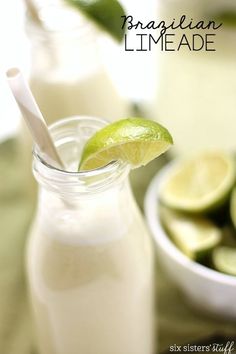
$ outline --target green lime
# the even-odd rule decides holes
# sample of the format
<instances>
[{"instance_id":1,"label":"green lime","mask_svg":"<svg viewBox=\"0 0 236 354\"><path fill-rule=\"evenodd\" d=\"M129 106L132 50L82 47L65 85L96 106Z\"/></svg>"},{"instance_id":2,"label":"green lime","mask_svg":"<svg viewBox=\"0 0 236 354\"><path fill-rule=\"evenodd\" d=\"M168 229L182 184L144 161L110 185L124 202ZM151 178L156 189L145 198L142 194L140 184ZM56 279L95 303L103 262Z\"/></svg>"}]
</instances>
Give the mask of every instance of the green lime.
<instances>
[{"instance_id":1,"label":"green lime","mask_svg":"<svg viewBox=\"0 0 236 354\"><path fill-rule=\"evenodd\" d=\"M117 0L65 0L70 4L75 7L93 21L117 40L121 42L124 36L125 30L122 26L122 16L126 16L124 10L120 4Z\"/></svg>"},{"instance_id":2,"label":"green lime","mask_svg":"<svg viewBox=\"0 0 236 354\"><path fill-rule=\"evenodd\" d=\"M127 162L134 168L145 165L152 160L167 150L173 142L170 134L166 128L153 121L141 118L127 118L111 123L95 133L86 143L83 150L79 168L81 170L88 170L98 168L107 165L110 161L121 160Z\"/></svg>"},{"instance_id":3,"label":"green lime","mask_svg":"<svg viewBox=\"0 0 236 354\"><path fill-rule=\"evenodd\" d=\"M173 211L164 207L160 207L160 215L162 223L167 232L173 241L180 250L188 257L193 260L197 260L201 259L206 255L212 251L221 241L221 233L220 229L215 226L211 221L205 218L197 216L193 217L187 216Z\"/></svg>"},{"instance_id":4,"label":"green lime","mask_svg":"<svg viewBox=\"0 0 236 354\"><path fill-rule=\"evenodd\" d=\"M165 181L163 182L162 189L160 193L160 198L163 203L174 209L191 213L200 213L213 211L225 203L229 196L235 182L236 172L235 162L233 156L225 152L213 151L208 151L199 154L191 158L183 160L173 166L173 167Z\"/></svg>"},{"instance_id":5,"label":"green lime","mask_svg":"<svg viewBox=\"0 0 236 354\"><path fill-rule=\"evenodd\" d=\"M233 248L225 246L220 246L222 247L217 247L213 252L212 256L213 264L216 270L221 271L219 272L225 273L231 275L235 275L236 277L236 248Z\"/></svg>"},{"instance_id":6,"label":"green lime","mask_svg":"<svg viewBox=\"0 0 236 354\"><path fill-rule=\"evenodd\" d=\"M225 9L217 14L217 12L214 16L214 20L218 22L218 23L222 23L224 26L225 27L235 27L236 25L236 12L234 11L229 10Z\"/></svg>"},{"instance_id":7,"label":"green lime","mask_svg":"<svg viewBox=\"0 0 236 354\"><path fill-rule=\"evenodd\" d=\"M236 188L234 188L232 194L231 193L230 208L230 213L232 222L235 228L236 228Z\"/></svg>"}]
</instances>

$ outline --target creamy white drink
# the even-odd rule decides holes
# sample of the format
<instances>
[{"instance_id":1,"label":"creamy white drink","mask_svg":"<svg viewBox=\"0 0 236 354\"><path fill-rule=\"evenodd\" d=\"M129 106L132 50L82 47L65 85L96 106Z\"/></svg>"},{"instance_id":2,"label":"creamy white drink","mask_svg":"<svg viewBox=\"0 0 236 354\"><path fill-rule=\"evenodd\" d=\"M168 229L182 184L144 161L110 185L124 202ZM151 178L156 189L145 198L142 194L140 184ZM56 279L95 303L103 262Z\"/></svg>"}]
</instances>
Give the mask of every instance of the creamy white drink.
<instances>
[{"instance_id":1,"label":"creamy white drink","mask_svg":"<svg viewBox=\"0 0 236 354\"><path fill-rule=\"evenodd\" d=\"M41 5L39 14L43 21L43 25L36 24L33 20L28 18L26 27L28 35L31 41L31 48L32 60L30 80L31 89L48 123L52 123L57 120L66 117L74 115L94 115L105 118L109 121L115 120L127 115L128 105L126 101L119 95L105 69L100 54L100 49L98 41L100 34L93 24L72 7L67 7L64 2L56 2L51 4L46 1L41 1Z\"/></svg>"},{"instance_id":2,"label":"creamy white drink","mask_svg":"<svg viewBox=\"0 0 236 354\"><path fill-rule=\"evenodd\" d=\"M66 71L62 76L56 77L53 72L45 72L44 75L32 75L30 82L31 88L43 114L49 124L66 116L70 116L79 114L82 115L96 116L103 117L111 121L126 116L128 111L128 106L124 99L120 97L111 82L108 76L101 66L92 68L92 70L85 75L81 74L71 78Z\"/></svg>"},{"instance_id":3,"label":"creamy white drink","mask_svg":"<svg viewBox=\"0 0 236 354\"><path fill-rule=\"evenodd\" d=\"M151 243L145 226L132 194L127 178L129 166L116 162L96 171L81 173L65 173L48 167L36 157L34 163L34 173L41 186L39 196L38 211L32 227L28 248L27 264L30 290L36 325L36 333L41 354L92 354L96 353L109 354L154 354L153 301L153 268ZM84 140L103 124L99 121L74 118L56 126L52 132L63 160L75 171L78 164L78 157Z\"/></svg>"},{"instance_id":4,"label":"creamy white drink","mask_svg":"<svg viewBox=\"0 0 236 354\"><path fill-rule=\"evenodd\" d=\"M152 315L152 285L151 260L151 251L147 233L141 221L141 216L136 213L129 227L118 235L115 229L105 236L110 240L103 242L98 238L97 243L89 245L79 243L79 239L89 238L107 228L107 223L114 223L114 217L108 218L105 224L99 225L93 222L90 226L90 233L86 236L82 233L77 232L73 236L75 243L62 242L54 230L43 231L39 225L35 224L31 237L29 267L31 280L31 294L35 311L39 345L42 354L65 353L76 354L80 352L90 354L98 352L120 354L134 354L153 353L152 348L153 344L151 319ZM78 217L78 222L83 224L83 220ZM99 212L92 216L99 218ZM116 226L123 228L121 223ZM112 241L112 237L119 238Z\"/></svg>"}]
</instances>

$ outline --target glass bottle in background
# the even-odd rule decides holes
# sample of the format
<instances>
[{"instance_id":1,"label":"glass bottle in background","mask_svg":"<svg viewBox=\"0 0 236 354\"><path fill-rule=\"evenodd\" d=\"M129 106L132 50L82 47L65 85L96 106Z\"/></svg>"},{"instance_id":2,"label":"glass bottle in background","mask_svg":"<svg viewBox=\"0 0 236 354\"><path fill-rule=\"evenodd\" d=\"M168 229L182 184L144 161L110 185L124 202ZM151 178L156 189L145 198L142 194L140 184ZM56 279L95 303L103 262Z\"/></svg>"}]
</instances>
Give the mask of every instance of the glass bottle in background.
<instances>
[{"instance_id":1,"label":"glass bottle in background","mask_svg":"<svg viewBox=\"0 0 236 354\"><path fill-rule=\"evenodd\" d=\"M112 121L129 115L129 105L126 99L120 96L104 68L99 52L99 46L97 42L100 32L85 18L77 10L63 6L59 4L52 6L47 4L41 7L39 13L42 23L37 23L28 15L26 19L26 32L29 38L31 49L31 68L29 80L32 91L41 110L48 124L66 116L81 115L97 116ZM25 173L30 171L32 140L25 124L22 120L19 137L21 153L26 164ZM30 175L29 180L34 184Z\"/></svg>"},{"instance_id":2,"label":"glass bottle in background","mask_svg":"<svg viewBox=\"0 0 236 354\"><path fill-rule=\"evenodd\" d=\"M30 39L32 51L32 63L30 79L31 88L38 102L43 113L49 124L61 118L78 114L85 115L94 115L112 121L121 117L127 115L128 105L124 98L120 97L104 68L99 53L98 40L100 33L93 24L75 10L67 7L58 7L43 6L39 13L42 20L42 25L39 25L28 18L26 25L27 34Z\"/></svg>"},{"instance_id":3,"label":"glass bottle in background","mask_svg":"<svg viewBox=\"0 0 236 354\"><path fill-rule=\"evenodd\" d=\"M111 354L154 354L153 301L153 266L151 242L142 218L132 194L128 180L129 166L120 162L115 162L96 170L82 173L60 171L45 164L35 150L33 168L34 174L39 184L39 195L38 206L29 241L27 259L29 283L36 325L40 354L76 354L81 353L92 354L96 353ZM85 118L73 117L61 121L51 126L51 132L60 154L68 170L77 171L78 161L83 145L89 136L104 125L103 121L93 118Z\"/></svg>"},{"instance_id":4,"label":"glass bottle in background","mask_svg":"<svg viewBox=\"0 0 236 354\"><path fill-rule=\"evenodd\" d=\"M226 1L182 0L160 0L158 18L170 21L186 15L189 19L193 18L195 23L201 20L209 21L219 18L218 23L223 22L223 26L215 32L216 36L214 38L216 51L195 51L183 50L172 52L159 52L158 69L158 89L154 113L157 118L171 130L175 141L175 145L172 151L176 154L184 154L206 148L216 148L235 149L236 115L236 68L235 64L236 58L236 49L233 44L236 38L236 27L231 26L223 20L225 12L234 16L236 25L236 9L235 2L231 0ZM198 30L176 30L171 32L179 38L184 33L191 37L193 33L203 33Z\"/></svg>"},{"instance_id":5,"label":"glass bottle in background","mask_svg":"<svg viewBox=\"0 0 236 354\"><path fill-rule=\"evenodd\" d=\"M105 118L109 121L115 120L127 115L128 107L127 102L119 95L104 68L100 59L97 38L99 34L93 26L85 19L76 14L75 27L62 29L54 27L46 29L27 19L27 32L31 42L32 52L32 65L31 69L30 82L33 93L46 119L49 124L66 116L70 116L78 114L85 115L94 115ZM53 19L50 17L47 23Z\"/></svg>"}]
</instances>

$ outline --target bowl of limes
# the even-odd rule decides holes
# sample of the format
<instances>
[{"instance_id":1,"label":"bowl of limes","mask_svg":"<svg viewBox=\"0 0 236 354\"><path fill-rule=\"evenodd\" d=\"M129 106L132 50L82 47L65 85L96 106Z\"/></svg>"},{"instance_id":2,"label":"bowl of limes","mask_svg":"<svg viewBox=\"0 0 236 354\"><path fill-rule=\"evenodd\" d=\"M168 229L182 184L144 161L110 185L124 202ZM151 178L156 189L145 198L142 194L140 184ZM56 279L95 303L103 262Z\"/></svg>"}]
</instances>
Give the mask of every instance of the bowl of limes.
<instances>
[{"instance_id":1,"label":"bowl of limes","mask_svg":"<svg viewBox=\"0 0 236 354\"><path fill-rule=\"evenodd\" d=\"M169 275L190 301L196 307L210 313L228 318L236 319L236 304L235 300L236 288L236 189L235 185L236 177L236 162L233 154L223 151L211 151L202 152L190 157L173 161L164 167L153 179L148 188L145 198L145 213L148 225L156 242L159 260Z\"/></svg>"}]
</instances>

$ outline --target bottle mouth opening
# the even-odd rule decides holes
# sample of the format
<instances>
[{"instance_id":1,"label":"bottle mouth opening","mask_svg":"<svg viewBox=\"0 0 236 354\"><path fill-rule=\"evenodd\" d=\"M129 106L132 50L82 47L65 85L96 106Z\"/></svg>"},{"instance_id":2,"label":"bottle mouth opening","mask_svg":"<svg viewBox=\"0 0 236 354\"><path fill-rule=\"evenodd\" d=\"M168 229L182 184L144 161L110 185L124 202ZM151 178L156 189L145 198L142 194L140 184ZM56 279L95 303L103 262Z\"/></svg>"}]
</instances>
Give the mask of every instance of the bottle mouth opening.
<instances>
[{"instance_id":1,"label":"bottle mouth opening","mask_svg":"<svg viewBox=\"0 0 236 354\"><path fill-rule=\"evenodd\" d=\"M104 187L123 175L127 175L131 167L127 163L120 161L113 161L104 166L92 170L78 171L79 162L82 150L85 143L95 132L105 126L108 122L102 119L85 116L75 116L60 120L50 126L49 129L51 135L59 154L65 165L65 170L51 164L40 151L38 147L34 145L33 152L33 171L35 176L39 183L57 189L63 186L72 187L79 190L84 187L88 188Z\"/></svg>"},{"instance_id":2,"label":"bottle mouth opening","mask_svg":"<svg viewBox=\"0 0 236 354\"><path fill-rule=\"evenodd\" d=\"M91 170L77 171L69 171L61 169L60 168L53 165L48 162L41 156L37 146L34 146L32 153L34 158L37 160L47 168L53 171L62 175L69 176L95 176L105 172L112 172L114 168L115 169L123 165L125 165L125 163L118 160L113 161L108 163L107 165L96 168Z\"/></svg>"}]
</instances>

